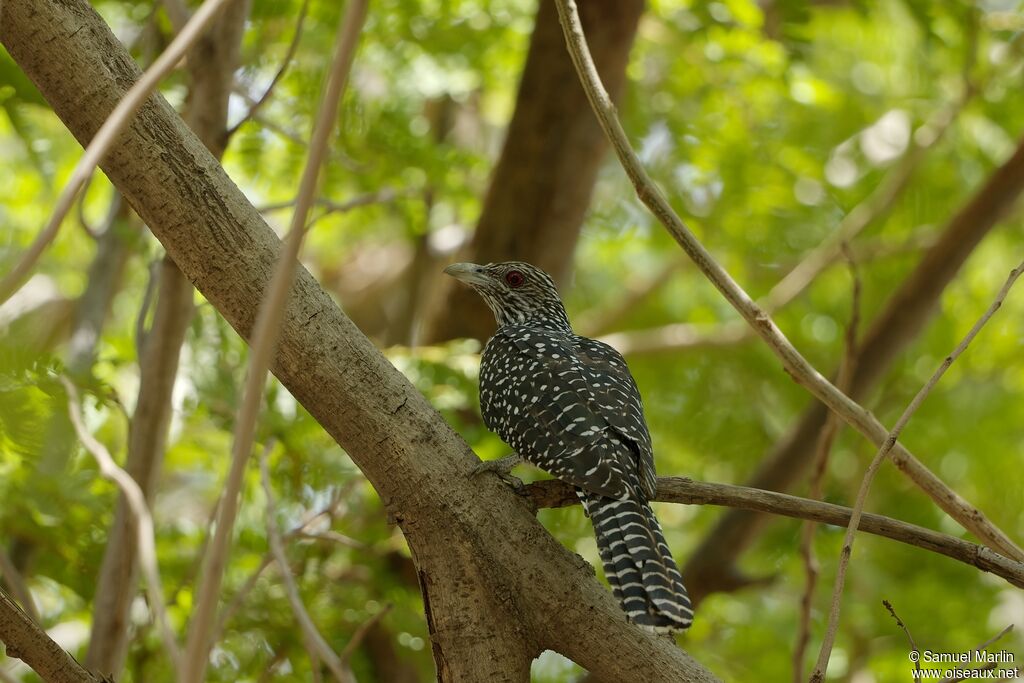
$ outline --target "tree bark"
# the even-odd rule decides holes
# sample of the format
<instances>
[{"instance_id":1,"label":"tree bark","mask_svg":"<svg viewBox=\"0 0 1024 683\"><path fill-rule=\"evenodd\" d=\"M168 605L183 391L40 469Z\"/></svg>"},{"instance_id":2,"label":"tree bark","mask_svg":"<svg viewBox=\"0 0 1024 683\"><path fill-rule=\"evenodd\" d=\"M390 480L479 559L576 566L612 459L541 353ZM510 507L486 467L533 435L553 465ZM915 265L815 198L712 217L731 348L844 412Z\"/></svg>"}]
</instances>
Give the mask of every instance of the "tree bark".
<instances>
[{"instance_id":1,"label":"tree bark","mask_svg":"<svg viewBox=\"0 0 1024 683\"><path fill-rule=\"evenodd\" d=\"M528 261L550 273L557 283L565 282L571 267L571 260L607 143L595 119L566 50L553 1L540 0L537 17L512 119L498 163L494 170L475 233L466 253L458 259L482 263L514 259ZM644 4L642 0L590 0L580 5L580 12L596 64L610 93L616 98L624 86L626 65ZM477 295L446 277L440 284L441 293L426 320L424 338L427 343L462 337L487 338L494 329L493 317Z\"/></svg>"},{"instance_id":2,"label":"tree bark","mask_svg":"<svg viewBox=\"0 0 1024 683\"><path fill-rule=\"evenodd\" d=\"M0 635L6 647L6 656L20 659L30 666L46 683L103 683L100 677L95 676L87 671L55 642L2 591L0 591Z\"/></svg>"},{"instance_id":3,"label":"tree bark","mask_svg":"<svg viewBox=\"0 0 1024 683\"><path fill-rule=\"evenodd\" d=\"M273 366L276 376L361 468L404 533L418 568L439 676L442 681L528 681L530 661L545 648L558 651L608 680L709 681L715 677L669 641L643 632L628 623L609 592L594 579L592 567L557 543L536 521L531 509L493 476L470 480L468 473L479 460L406 379L384 358L340 310L306 270L299 266ZM101 165L185 274L243 337L248 338L282 244L209 152L159 95L152 95ZM5 6L0 23L0 39L79 141L87 142L139 74L137 67L85 0L26 0Z\"/></svg>"},{"instance_id":4,"label":"tree bark","mask_svg":"<svg viewBox=\"0 0 1024 683\"><path fill-rule=\"evenodd\" d=\"M943 291L984 236L1006 215L1024 189L1024 142L1023 138L1013 155L999 168L945 227L940 238L925 254L915 269L904 281L872 324L856 352L849 396L860 402L876 385L893 362L921 332L932 317ZM692 598L697 602L711 592L734 590L751 582L735 566L736 559L753 541L766 519L763 515L731 509L721 519L692 554L684 573ZM746 485L753 488L786 491L803 476L812 459L817 435L825 423L827 408L815 401L789 432L766 457Z\"/></svg>"}]
</instances>

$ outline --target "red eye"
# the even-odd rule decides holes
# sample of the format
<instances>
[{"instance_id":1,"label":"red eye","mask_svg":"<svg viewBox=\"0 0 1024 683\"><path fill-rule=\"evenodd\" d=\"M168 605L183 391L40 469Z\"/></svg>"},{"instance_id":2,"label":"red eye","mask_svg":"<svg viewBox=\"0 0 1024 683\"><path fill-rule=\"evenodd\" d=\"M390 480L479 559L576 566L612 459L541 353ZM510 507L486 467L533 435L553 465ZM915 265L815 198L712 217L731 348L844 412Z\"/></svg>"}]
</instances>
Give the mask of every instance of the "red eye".
<instances>
[{"instance_id":1,"label":"red eye","mask_svg":"<svg viewBox=\"0 0 1024 683\"><path fill-rule=\"evenodd\" d=\"M510 287L515 288L523 284L525 280L525 276L518 270L511 270L505 276L505 280Z\"/></svg>"}]
</instances>

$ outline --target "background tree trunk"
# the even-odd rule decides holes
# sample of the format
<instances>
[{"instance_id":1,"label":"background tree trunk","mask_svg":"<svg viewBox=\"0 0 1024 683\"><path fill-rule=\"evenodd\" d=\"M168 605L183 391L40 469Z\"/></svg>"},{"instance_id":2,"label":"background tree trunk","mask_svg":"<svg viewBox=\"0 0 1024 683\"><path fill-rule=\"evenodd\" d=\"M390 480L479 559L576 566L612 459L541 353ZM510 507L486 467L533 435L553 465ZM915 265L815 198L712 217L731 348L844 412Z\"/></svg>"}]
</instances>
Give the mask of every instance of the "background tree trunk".
<instances>
[{"instance_id":1,"label":"background tree trunk","mask_svg":"<svg viewBox=\"0 0 1024 683\"><path fill-rule=\"evenodd\" d=\"M549 272L557 283L563 283L570 272L571 260L607 144L576 75L565 46L554 2L541 0L514 112L498 163L495 168L472 241L459 259L482 263L514 259L528 261ZM624 86L629 54L644 5L643 0L590 0L580 5L580 14L597 67L612 97L618 97ZM493 316L477 295L446 277L438 284L441 292L424 322L426 343L461 337L487 338L494 329Z\"/></svg>"}]
</instances>

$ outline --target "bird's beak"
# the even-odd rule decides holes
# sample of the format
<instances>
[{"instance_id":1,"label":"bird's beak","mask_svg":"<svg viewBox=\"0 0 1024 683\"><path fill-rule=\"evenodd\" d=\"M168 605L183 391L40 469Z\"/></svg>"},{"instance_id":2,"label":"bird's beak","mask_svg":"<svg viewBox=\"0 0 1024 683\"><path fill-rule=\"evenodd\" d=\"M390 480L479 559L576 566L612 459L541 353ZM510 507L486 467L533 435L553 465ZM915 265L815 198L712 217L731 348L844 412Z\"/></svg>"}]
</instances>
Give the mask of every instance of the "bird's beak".
<instances>
[{"instance_id":1,"label":"bird's beak","mask_svg":"<svg viewBox=\"0 0 1024 683\"><path fill-rule=\"evenodd\" d=\"M486 285L491 279L482 266L472 263L465 262L453 264L444 269L445 273L469 285Z\"/></svg>"}]
</instances>

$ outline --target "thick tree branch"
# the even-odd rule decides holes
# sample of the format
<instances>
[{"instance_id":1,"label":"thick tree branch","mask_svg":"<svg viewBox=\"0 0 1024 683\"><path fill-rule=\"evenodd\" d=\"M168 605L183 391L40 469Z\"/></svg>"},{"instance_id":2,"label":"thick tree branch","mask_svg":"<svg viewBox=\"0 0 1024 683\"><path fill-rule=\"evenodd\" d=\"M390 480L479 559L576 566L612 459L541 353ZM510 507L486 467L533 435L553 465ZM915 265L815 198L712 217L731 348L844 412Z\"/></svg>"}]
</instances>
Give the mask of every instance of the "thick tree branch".
<instances>
[{"instance_id":1,"label":"thick tree branch","mask_svg":"<svg viewBox=\"0 0 1024 683\"><path fill-rule=\"evenodd\" d=\"M537 522L526 504L497 481L470 480L467 475L479 461L429 404L352 323L301 265L285 313L273 370L283 384L344 449L365 474L405 534L429 597L433 649L440 655L442 681L527 681L531 660L546 648L558 651L607 680L639 680L669 683L716 680L714 676L673 644L629 625L611 594L594 579L593 568L560 545ZM190 280L245 339L252 335L254 319L282 250L281 242L204 147L160 96L152 96L102 164L103 169L141 216ZM138 74L137 67L85 0L26 0L6 7L0 22L0 39L78 140L87 142Z\"/></svg>"},{"instance_id":2,"label":"thick tree branch","mask_svg":"<svg viewBox=\"0 0 1024 683\"><path fill-rule=\"evenodd\" d=\"M619 122L612 103L591 60L573 0L556 0L569 49L594 110L613 146L640 199L664 225L697 266L774 352L792 378L876 445L882 444L889 432L874 416L838 389L814 368L797 350L766 313L727 273L688 229L647 174ZM1019 560L1024 560L1024 551L1001 530L929 470L904 447L897 443L892 450L901 470L953 518L992 547Z\"/></svg>"},{"instance_id":3,"label":"thick tree branch","mask_svg":"<svg viewBox=\"0 0 1024 683\"><path fill-rule=\"evenodd\" d=\"M774 492L733 485L695 481L684 477L659 477L656 501L695 505L714 505L806 520L844 527L850 522L852 510L846 507ZM857 528L863 532L884 537L940 554L1001 577L1014 586L1024 589L1024 563L1009 559L985 547L958 538L885 516L867 513L862 515ZM526 485L525 494L535 508L562 507L578 504L578 499L571 486L557 480L545 480Z\"/></svg>"},{"instance_id":4,"label":"thick tree branch","mask_svg":"<svg viewBox=\"0 0 1024 683\"><path fill-rule=\"evenodd\" d=\"M103 683L102 679L89 673L42 630L4 591L0 589L0 640L5 644L7 657L20 659L28 665L47 683Z\"/></svg>"}]
</instances>

